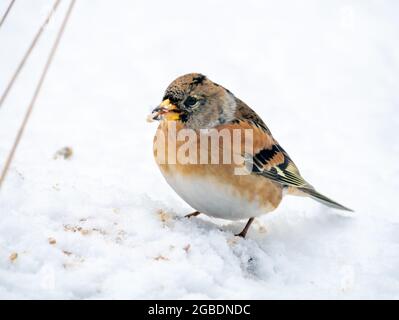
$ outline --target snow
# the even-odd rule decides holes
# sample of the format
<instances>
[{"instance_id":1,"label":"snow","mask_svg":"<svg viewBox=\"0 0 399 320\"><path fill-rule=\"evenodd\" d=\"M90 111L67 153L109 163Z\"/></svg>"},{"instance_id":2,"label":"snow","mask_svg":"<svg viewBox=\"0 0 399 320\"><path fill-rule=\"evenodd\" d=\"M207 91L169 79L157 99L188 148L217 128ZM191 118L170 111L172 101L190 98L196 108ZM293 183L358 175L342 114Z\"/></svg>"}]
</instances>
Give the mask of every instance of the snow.
<instances>
[{"instance_id":1,"label":"snow","mask_svg":"<svg viewBox=\"0 0 399 320\"><path fill-rule=\"evenodd\" d=\"M399 145L396 131L399 125L399 40L398 2L356 1L213 1L104 1L78 1L0 195L0 298L46 299L163 298L180 299L232 298L345 299L399 299L399 217L396 202L399 189ZM180 199L165 182L152 157L152 140L157 125L145 122L147 113L160 102L164 89L175 77L189 72L200 72L228 88L257 111L300 168L303 176L324 194L356 210L354 214L340 213L308 199L287 197L276 211L258 219L244 240L233 237L246 223L207 218L203 215L189 220L182 217L193 210ZM0 164L4 163L68 3L63 1L0 112ZM0 92L4 88L39 25L52 5L52 0L17 1L0 32ZM54 153L67 146L74 150L71 159L54 159ZM0 0L0 12L4 12L9 1Z\"/></svg>"}]
</instances>

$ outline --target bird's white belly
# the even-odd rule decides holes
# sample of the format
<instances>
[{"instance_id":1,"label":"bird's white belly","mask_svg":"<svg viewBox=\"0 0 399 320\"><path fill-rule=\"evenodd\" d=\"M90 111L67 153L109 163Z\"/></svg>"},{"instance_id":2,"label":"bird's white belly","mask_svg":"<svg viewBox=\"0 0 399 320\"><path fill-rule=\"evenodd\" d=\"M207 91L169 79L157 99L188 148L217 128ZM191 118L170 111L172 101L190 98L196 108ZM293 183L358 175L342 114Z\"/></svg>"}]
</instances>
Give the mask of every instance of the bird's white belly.
<instances>
[{"instance_id":1,"label":"bird's white belly","mask_svg":"<svg viewBox=\"0 0 399 320\"><path fill-rule=\"evenodd\" d=\"M177 193L184 200L192 207L196 210L200 212L213 217L231 220L237 220L255 217L268 212L274 208L269 208L256 200L249 201L238 192L234 187L216 182L216 180L209 177L195 177L182 175L175 172L163 174L169 184Z\"/></svg>"}]
</instances>

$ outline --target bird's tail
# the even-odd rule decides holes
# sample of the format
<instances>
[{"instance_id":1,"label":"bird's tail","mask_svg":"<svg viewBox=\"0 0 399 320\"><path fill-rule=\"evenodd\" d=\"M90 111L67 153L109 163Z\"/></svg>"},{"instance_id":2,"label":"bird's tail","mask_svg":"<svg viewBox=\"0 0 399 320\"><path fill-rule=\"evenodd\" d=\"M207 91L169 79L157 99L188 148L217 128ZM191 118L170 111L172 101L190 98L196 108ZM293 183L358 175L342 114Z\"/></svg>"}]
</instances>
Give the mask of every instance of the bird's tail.
<instances>
[{"instance_id":1,"label":"bird's tail","mask_svg":"<svg viewBox=\"0 0 399 320\"><path fill-rule=\"evenodd\" d=\"M299 188L300 190L315 200L325 205L336 209L353 212L353 210L346 207L317 192L316 190L308 188Z\"/></svg>"}]
</instances>

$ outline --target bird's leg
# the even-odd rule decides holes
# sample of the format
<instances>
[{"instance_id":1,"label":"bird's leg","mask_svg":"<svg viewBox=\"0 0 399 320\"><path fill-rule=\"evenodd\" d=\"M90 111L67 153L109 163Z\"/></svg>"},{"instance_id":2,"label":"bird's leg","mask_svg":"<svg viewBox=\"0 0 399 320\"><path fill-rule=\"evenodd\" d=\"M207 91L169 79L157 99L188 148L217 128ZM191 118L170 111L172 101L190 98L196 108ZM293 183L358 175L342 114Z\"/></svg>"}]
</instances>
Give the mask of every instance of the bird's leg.
<instances>
[{"instance_id":1,"label":"bird's leg","mask_svg":"<svg viewBox=\"0 0 399 320\"><path fill-rule=\"evenodd\" d=\"M235 235L235 236L239 236L240 237L245 238L246 235L250 226L254 220L254 217L251 217L248 221L244 228L240 233Z\"/></svg>"},{"instance_id":2,"label":"bird's leg","mask_svg":"<svg viewBox=\"0 0 399 320\"><path fill-rule=\"evenodd\" d=\"M201 213L199 211L195 211L195 212L185 215L185 218L189 218L194 217L199 215Z\"/></svg>"}]
</instances>

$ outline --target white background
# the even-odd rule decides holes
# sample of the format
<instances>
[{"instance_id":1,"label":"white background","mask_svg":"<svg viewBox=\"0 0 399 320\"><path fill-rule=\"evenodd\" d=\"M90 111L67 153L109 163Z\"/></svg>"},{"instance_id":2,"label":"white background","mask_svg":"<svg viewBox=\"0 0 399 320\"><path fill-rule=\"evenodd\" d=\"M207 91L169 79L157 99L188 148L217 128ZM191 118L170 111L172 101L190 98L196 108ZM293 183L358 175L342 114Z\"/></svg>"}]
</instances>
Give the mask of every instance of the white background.
<instances>
[{"instance_id":1,"label":"white background","mask_svg":"<svg viewBox=\"0 0 399 320\"><path fill-rule=\"evenodd\" d=\"M77 1L60 46L0 196L0 298L339 298L399 298L399 217L397 207L399 184L398 134L399 118L399 2L394 1L107 1ZM187 220L180 217L192 211L167 185L152 159L152 139L157 125L145 123L146 115L159 103L166 87L175 77L189 72L200 72L229 89L258 112L299 167L303 176L321 192L356 211L353 215L342 214L308 199L287 197L275 212L260 218L250 231L246 240L233 238L246 222L232 222L201 217ZM4 163L68 4L63 0L0 112L0 166ZM0 93L4 88L53 2L49 0L18 0L0 31ZM71 160L53 160L55 152L65 146L73 147L74 154ZM10 1L0 0L0 13L4 11Z\"/></svg>"}]
</instances>

